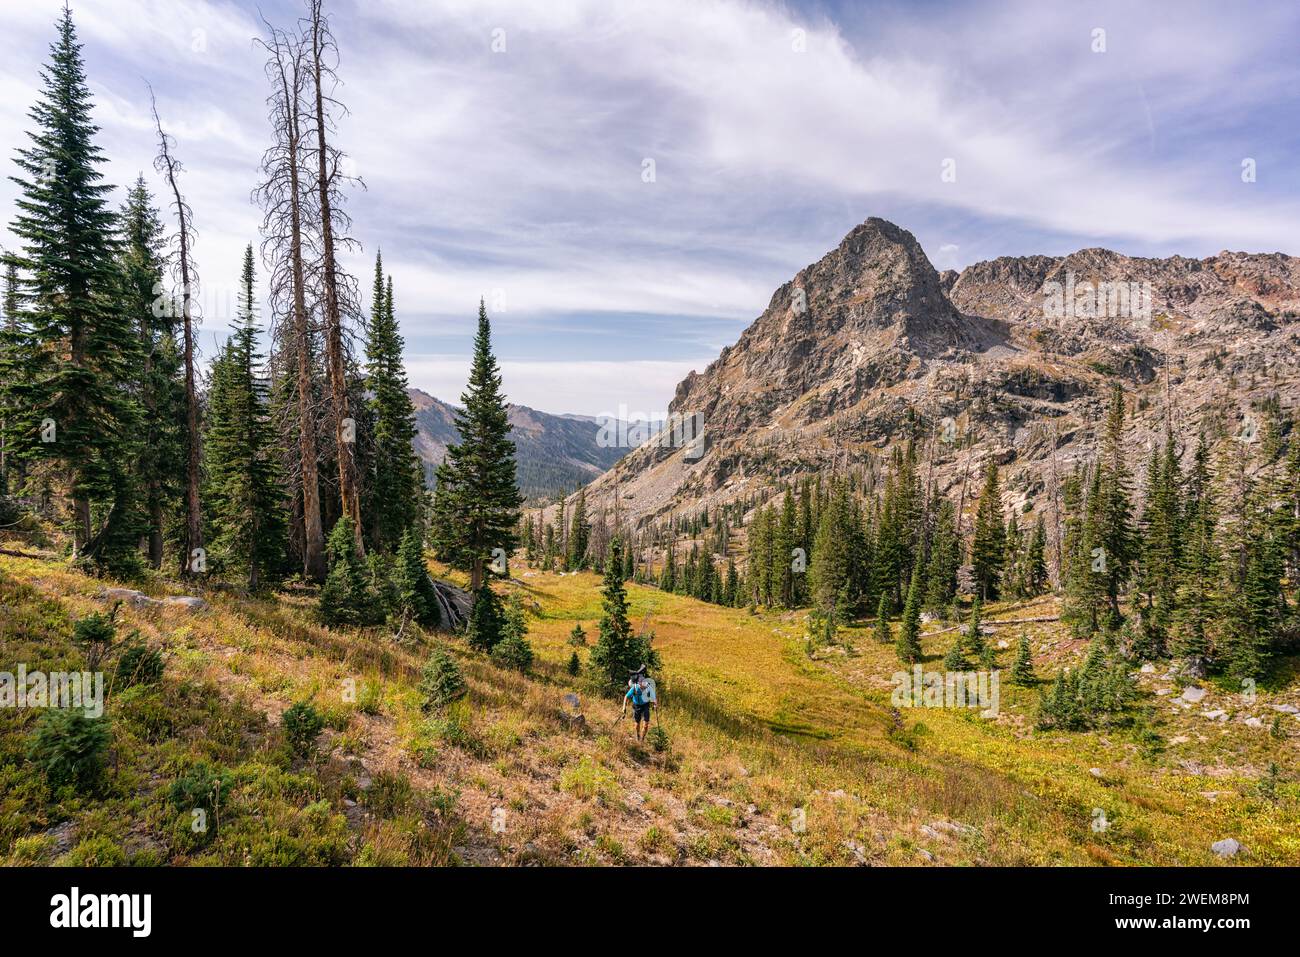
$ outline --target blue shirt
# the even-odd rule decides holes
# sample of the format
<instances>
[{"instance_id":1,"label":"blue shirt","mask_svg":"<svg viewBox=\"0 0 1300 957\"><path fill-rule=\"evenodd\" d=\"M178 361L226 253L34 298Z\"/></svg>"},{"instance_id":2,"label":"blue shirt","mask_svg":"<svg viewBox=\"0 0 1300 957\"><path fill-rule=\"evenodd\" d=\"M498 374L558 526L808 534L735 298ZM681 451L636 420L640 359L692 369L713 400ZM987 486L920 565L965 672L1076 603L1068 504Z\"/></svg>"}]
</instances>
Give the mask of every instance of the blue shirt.
<instances>
[{"instance_id":1,"label":"blue shirt","mask_svg":"<svg viewBox=\"0 0 1300 957\"><path fill-rule=\"evenodd\" d=\"M639 681L629 687L625 697L631 699L634 705L639 706L646 703L645 692Z\"/></svg>"}]
</instances>

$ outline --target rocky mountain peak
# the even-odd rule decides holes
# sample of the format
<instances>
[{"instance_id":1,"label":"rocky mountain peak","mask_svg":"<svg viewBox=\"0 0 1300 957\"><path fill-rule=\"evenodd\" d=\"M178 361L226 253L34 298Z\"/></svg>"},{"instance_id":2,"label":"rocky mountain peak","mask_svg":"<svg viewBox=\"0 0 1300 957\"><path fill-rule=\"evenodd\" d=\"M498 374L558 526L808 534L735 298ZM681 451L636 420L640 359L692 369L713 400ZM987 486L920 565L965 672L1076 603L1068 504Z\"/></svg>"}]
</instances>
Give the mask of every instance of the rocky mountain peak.
<instances>
[{"instance_id":1,"label":"rocky mountain peak","mask_svg":"<svg viewBox=\"0 0 1300 957\"><path fill-rule=\"evenodd\" d=\"M703 425L703 441L688 450L649 444L631 453L592 485L588 500L608 508L617 495L620 513L637 520L729 501L787 477L855 463L872 468L894 443L918 437L931 442L939 423L951 420L972 444L934 451L933 479L942 495L978 466L970 460L992 454L1009 469L1007 485L1025 511L1039 508L1049 466L1064 470L1094 454L1095 428L1112 384L1120 380L1135 409L1132 441L1143 444L1162 431L1168 416L1186 436L1203 427L1223 428L1274 395L1286 406L1300 394L1300 259L1285 255L1224 252L1212 258L1141 258L1094 246L1063 256L1005 256L939 276L910 231L874 217L851 230L836 247L777 289L763 313L701 373L693 372L679 384L670 409Z\"/></svg>"}]
</instances>

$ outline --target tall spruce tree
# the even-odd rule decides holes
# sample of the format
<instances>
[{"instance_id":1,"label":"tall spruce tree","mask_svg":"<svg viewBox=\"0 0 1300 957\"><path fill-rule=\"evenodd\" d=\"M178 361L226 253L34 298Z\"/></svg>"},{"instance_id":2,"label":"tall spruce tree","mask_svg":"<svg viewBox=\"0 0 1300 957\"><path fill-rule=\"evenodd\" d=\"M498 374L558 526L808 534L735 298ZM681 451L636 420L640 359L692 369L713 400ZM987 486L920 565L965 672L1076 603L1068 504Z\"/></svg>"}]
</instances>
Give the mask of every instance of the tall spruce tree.
<instances>
[{"instance_id":1,"label":"tall spruce tree","mask_svg":"<svg viewBox=\"0 0 1300 957\"><path fill-rule=\"evenodd\" d=\"M1175 634L1172 650L1175 655L1184 660L1193 672L1203 672L1209 662L1220 560L1216 535L1217 517L1213 488L1214 480L1210 462L1211 451L1206 436L1201 434L1189 474L1182 518L1183 542L1179 566L1180 583L1176 593Z\"/></svg>"},{"instance_id":2,"label":"tall spruce tree","mask_svg":"<svg viewBox=\"0 0 1300 957\"><path fill-rule=\"evenodd\" d=\"M572 571L580 570L586 566L591 527L586 510L585 486L578 489L577 499L570 520L570 527L565 564L567 570Z\"/></svg>"},{"instance_id":3,"label":"tall spruce tree","mask_svg":"<svg viewBox=\"0 0 1300 957\"><path fill-rule=\"evenodd\" d=\"M937 505L926 578L925 607L933 613L943 614L952 606L957 590L957 571L961 564L961 541L957 531L955 509L950 499L942 498Z\"/></svg>"},{"instance_id":4,"label":"tall spruce tree","mask_svg":"<svg viewBox=\"0 0 1300 957\"><path fill-rule=\"evenodd\" d=\"M896 649L901 662L912 664L919 662L922 657L922 648L920 639L921 589L922 577L920 563L914 565L911 579L904 604L902 619L896 641Z\"/></svg>"},{"instance_id":5,"label":"tall spruce tree","mask_svg":"<svg viewBox=\"0 0 1300 957\"><path fill-rule=\"evenodd\" d=\"M1005 553L1005 527L1003 523L998 467L995 459L990 455L986 461L984 485L977 508L971 554L971 558L977 593L986 600L994 600L999 597Z\"/></svg>"},{"instance_id":6,"label":"tall spruce tree","mask_svg":"<svg viewBox=\"0 0 1300 957\"><path fill-rule=\"evenodd\" d=\"M598 638L588 657L588 666L596 680L609 691L623 686L629 673L643 665L654 669L659 663L658 654L652 650L649 636L633 634L629 618L629 607L622 571L622 545L616 537L611 544L606 563L602 593L602 614L598 627Z\"/></svg>"},{"instance_id":7,"label":"tall spruce tree","mask_svg":"<svg viewBox=\"0 0 1300 957\"><path fill-rule=\"evenodd\" d=\"M206 461L209 547L224 569L244 571L252 591L277 578L286 564L287 544L285 514L286 498L270 411L269 384L263 373L263 356L258 352L253 248L249 245L244 254L237 310L239 323L212 368L204 449Z\"/></svg>"},{"instance_id":8,"label":"tall spruce tree","mask_svg":"<svg viewBox=\"0 0 1300 957\"><path fill-rule=\"evenodd\" d=\"M501 378L491 344L491 332L485 304L481 299L472 365L467 390L460 396L464 407L454 418L461 442L448 447L446 458L438 470L434 500L432 540L439 559L470 573L470 589L477 593L488 576L494 550L501 549L508 555L516 546L518 520L522 498L516 486L515 448L511 439L505 399L501 391Z\"/></svg>"},{"instance_id":9,"label":"tall spruce tree","mask_svg":"<svg viewBox=\"0 0 1300 957\"><path fill-rule=\"evenodd\" d=\"M376 255L371 321L366 342L366 380L373 431L372 473L370 477L369 537L373 547L386 552L396 551L408 528L421 525L424 501L423 467L415 451L414 442L417 433L414 408L408 392L408 382L402 358L404 343L396 321L391 276L385 283L381 254Z\"/></svg>"},{"instance_id":10,"label":"tall spruce tree","mask_svg":"<svg viewBox=\"0 0 1300 957\"><path fill-rule=\"evenodd\" d=\"M1106 423L1100 472L1100 478L1099 544L1104 550L1104 567L1100 573L1108 607L1108 627L1118 627L1121 617L1119 600L1122 591L1129 578L1135 550L1135 538L1132 527L1130 473L1124 457L1123 436L1125 417L1125 402L1122 386L1114 383Z\"/></svg>"},{"instance_id":11,"label":"tall spruce tree","mask_svg":"<svg viewBox=\"0 0 1300 957\"><path fill-rule=\"evenodd\" d=\"M186 399L181 355L177 340L177 316L162 293L167 258L159 216L141 175L128 193L121 217L123 245L120 261L123 285L122 302L125 312L134 321L140 342L141 360L135 389L141 411L141 427L137 470L143 481L143 526L149 563L155 569L161 567L167 521L177 508L186 482Z\"/></svg>"},{"instance_id":12,"label":"tall spruce tree","mask_svg":"<svg viewBox=\"0 0 1300 957\"><path fill-rule=\"evenodd\" d=\"M99 552L127 539L137 530L124 527L133 518L136 475L132 449L138 438L139 409L127 385L137 377L140 345L130 318L121 307L116 216L106 203L110 187L99 170L105 160L95 140L98 129L91 118L91 98L71 13L65 6L47 66L42 70L42 90L29 115L34 123L28 147L17 150L18 212L10 227L23 246L13 257L25 288L24 376L9 386L18 456L51 463L67 491L75 555L105 560Z\"/></svg>"}]
</instances>

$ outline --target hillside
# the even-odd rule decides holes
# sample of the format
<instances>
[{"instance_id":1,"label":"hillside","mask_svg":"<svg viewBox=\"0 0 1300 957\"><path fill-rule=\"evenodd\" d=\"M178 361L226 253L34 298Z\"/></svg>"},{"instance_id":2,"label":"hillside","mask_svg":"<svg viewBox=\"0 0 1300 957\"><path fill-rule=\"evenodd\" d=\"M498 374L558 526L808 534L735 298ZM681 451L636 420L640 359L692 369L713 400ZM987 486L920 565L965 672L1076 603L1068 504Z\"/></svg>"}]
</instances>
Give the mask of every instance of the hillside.
<instances>
[{"instance_id":1,"label":"hillside","mask_svg":"<svg viewBox=\"0 0 1300 957\"><path fill-rule=\"evenodd\" d=\"M428 639L396 644L380 630L329 630L315 624L312 601L298 590L255 601L213 589L199 612L172 605L119 608L120 625L165 654L161 681L109 688L110 758L102 793L54 792L28 768L26 749L36 717L31 710L0 709L0 857L8 864L842 864L1215 864L1210 844L1232 836L1244 847L1235 862L1300 864L1300 791L1294 781L1268 782L1267 766L1297 766L1297 691L1265 688L1249 705L1211 684L1195 707L1161 674L1141 675L1147 732L1056 734L1031 728L1036 690L1002 686L1000 715L986 719L967 709L890 710L894 649L874 644L865 628L847 629L847 642L807 658L801 614L748 614L629 584L633 622L648 616L664 661L661 722L672 742L664 754L637 746L614 705L565 673L575 621L593 633L600 598L596 575L528 572L498 587L524 595L537 663L530 678L501 670L454 638L446 638L469 683L469 697L440 715L421 714L416 687ZM0 621L7 669L22 660L29 670L82 667L69 639L73 621L111 605L104 586L52 557L0 559ZM282 716L290 703L311 700L327 720L313 757L296 757L286 744ZM1082 648L1051 623L1030 626L1040 678L1081 659ZM197 835L181 783L211 778L227 782L212 834ZM1024 607L992 605L989 620L1051 617L1052 599ZM925 640L927 662L940 656L949 639L936 633ZM145 588L156 596L176 590L160 578ZM583 720L574 720L568 694L578 693Z\"/></svg>"},{"instance_id":2,"label":"hillside","mask_svg":"<svg viewBox=\"0 0 1300 957\"><path fill-rule=\"evenodd\" d=\"M516 451L518 485L525 496L534 499L545 499L570 492L579 484L584 484L610 467L621 457L625 449L600 446L596 440L599 427L595 419L579 416L550 414L512 403L508 412ZM434 471L445 457L447 446L460 441L454 422L454 407L418 389L409 389L408 393L415 408L417 432L415 448L425 468L426 483L432 485Z\"/></svg>"},{"instance_id":3,"label":"hillside","mask_svg":"<svg viewBox=\"0 0 1300 957\"><path fill-rule=\"evenodd\" d=\"M1223 253L1207 259L1141 259L1092 248L1063 257L1006 257L939 276L910 232L883 220L870 218L848 234L840 245L776 290L767 309L701 373L693 372L678 385L669 410L701 418L705 451L644 447L631 453L590 487L587 502L610 508L617 488L621 512L637 521L710 507L758 492L773 481L852 463L869 463L912 434L924 438L926 463L941 493L954 496L988 454L1006 466L1006 507L1040 511L1053 465L1062 476L1094 455L1096 432L1111 383L1120 381L1131 404L1128 451L1142 455L1169 420L1187 455L1196 429L1210 428L1228 435L1247 434L1262 405L1276 397L1285 411L1300 395L1300 259L1280 254ZM1100 283L1125 284L1097 296Z\"/></svg>"}]
</instances>

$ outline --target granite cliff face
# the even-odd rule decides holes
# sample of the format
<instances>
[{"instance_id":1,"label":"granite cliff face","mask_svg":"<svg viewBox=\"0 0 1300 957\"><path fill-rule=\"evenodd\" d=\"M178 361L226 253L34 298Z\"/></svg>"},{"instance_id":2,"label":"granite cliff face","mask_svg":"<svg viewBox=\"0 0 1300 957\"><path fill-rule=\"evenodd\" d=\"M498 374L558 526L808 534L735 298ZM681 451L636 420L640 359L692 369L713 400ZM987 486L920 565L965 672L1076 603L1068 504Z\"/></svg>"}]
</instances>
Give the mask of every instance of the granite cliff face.
<instances>
[{"instance_id":1,"label":"granite cliff face","mask_svg":"<svg viewBox=\"0 0 1300 957\"><path fill-rule=\"evenodd\" d=\"M1007 507L1038 508L1050 465L1062 471L1093 454L1094 433L1112 382L1120 381L1130 401L1134 452L1165 428L1166 408L1176 432L1185 438L1206 427L1231 435L1272 396L1289 408L1300 394L1300 259L1282 254L1223 253L1203 260L1134 258L1104 249L1086 249L1064 257L1005 257L939 275L909 232L881 219L868 219L818 262L805 267L775 292L766 310L701 373L692 372L678 385L670 411L697 416L704 433L703 450L647 446L631 452L592 484L587 497L636 521L725 502L788 476L873 460L910 434L933 446L932 474L941 491L951 490L989 454L1007 466Z\"/></svg>"}]
</instances>

